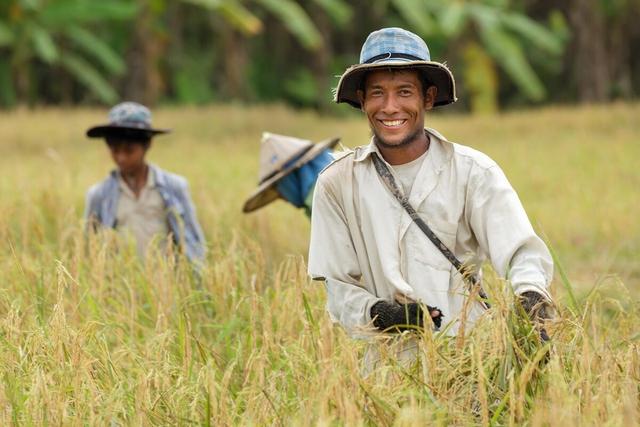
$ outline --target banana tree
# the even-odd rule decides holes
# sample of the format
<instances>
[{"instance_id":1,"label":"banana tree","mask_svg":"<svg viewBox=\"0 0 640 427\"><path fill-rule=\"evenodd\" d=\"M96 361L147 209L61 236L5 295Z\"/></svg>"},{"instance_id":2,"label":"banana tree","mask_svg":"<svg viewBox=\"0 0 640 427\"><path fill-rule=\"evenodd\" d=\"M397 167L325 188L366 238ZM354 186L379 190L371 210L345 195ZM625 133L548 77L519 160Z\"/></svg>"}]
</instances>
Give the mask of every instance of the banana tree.
<instances>
[{"instance_id":1,"label":"banana tree","mask_svg":"<svg viewBox=\"0 0 640 427\"><path fill-rule=\"evenodd\" d=\"M314 51L322 46L322 37L312 19L302 6L300 1L292 0L182 0L183 2L197 5L221 15L233 26L248 36L257 35L263 31L263 23L259 16L262 11L277 18L285 27L304 47ZM352 14L349 5L342 0L314 0L314 2L325 10L339 26L346 24Z\"/></svg>"},{"instance_id":2,"label":"banana tree","mask_svg":"<svg viewBox=\"0 0 640 427\"><path fill-rule=\"evenodd\" d=\"M270 19L277 21L304 49L315 52L313 58L319 64L310 64L318 76L327 74L329 52L325 50L329 44L327 38L334 27L343 28L348 24L352 14L351 6L344 0L182 0L182 2L193 4L210 11L224 20L224 28L219 28L221 48L225 53L225 61L223 67L225 95L241 98L246 95L247 83L246 66L256 58L250 60L247 48L248 39L265 32L265 20ZM310 77L307 67L302 67L289 76L279 75L282 82L280 96L284 95L306 104L314 104L321 97L327 83L315 77L300 79L301 75ZM330 25L322 25L324 16L330 21ZM312 12L318 12L312 20Z\"/></svg>"},{"instance_id":3,"label":"banana tree","mask_svg":"<svg viewBox=\"0 0 640 427\"><path fill-rule=\"evenodd\" d=\"M104 41L91 30L93 26L107 21L128 20L135 14L136 4L122 0L102 0L98 2L89 0L6 0L0 4L0 58L6 58L0 61L0 103L11 106L16 100L24 101L38 93L38 83L34 76L33 69L44 67L50 71L61 69L101 101L107 103L112 103L117 99L117 95L107 78L111 76L122 74L126 68L122 58Z\"/></svg>"},{"instance_id":4,"label":"banana tree","mask_svg":"<svg viewBox=\"0 0 640 427\"><path fill-rule=\"evenodd\" d=\"M533 20L517 10L513 4L507 0L457 0L453 1L437 0L392 0L393 5L403 19L416 31L427 38L431 36L443 37L460 48L465 70L464 84L469 88L472 95L484 97L484 101L475 104L472 98L472 108L479 110L495 110L497 83L495 65L499 66L527 99L534 101L543 100L547 94L544 86L531 66L527 49L531 47L552 58L557 58L563 53L566 36L561 21L556 27L556 31ZM477 77L483 74L484 78Z\"/></svg>"}]
</instances>

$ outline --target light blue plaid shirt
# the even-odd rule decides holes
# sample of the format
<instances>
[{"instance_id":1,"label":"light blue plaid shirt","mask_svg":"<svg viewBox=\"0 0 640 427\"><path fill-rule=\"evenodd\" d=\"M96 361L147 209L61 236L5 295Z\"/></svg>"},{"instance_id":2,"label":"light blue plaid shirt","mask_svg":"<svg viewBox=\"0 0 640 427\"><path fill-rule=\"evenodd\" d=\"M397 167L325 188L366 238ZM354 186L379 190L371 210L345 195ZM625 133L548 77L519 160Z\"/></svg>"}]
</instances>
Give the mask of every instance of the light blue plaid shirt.
<instances>
[{"instance_id":1,"label":"light blue plaid shirt","mask_svg":"<svg viewBox=\"0 0 640 427\"><path fill-rule=\"evenodd\" d=\"M193 262L203 260L205 255L205 241L203 233L196 216L195 208L190 197L187 180L183 177L163 170L154 165L150 165L155 177L156 187L164 202L168 213L168 222L175 243L184 248L187 258ZM116 217L120 190L117 177L117 171L113 170L105 180L91 187L87 193L84 216L85 220L110 228L117 228L117 222Z\"/></svg>"}]
</instances>

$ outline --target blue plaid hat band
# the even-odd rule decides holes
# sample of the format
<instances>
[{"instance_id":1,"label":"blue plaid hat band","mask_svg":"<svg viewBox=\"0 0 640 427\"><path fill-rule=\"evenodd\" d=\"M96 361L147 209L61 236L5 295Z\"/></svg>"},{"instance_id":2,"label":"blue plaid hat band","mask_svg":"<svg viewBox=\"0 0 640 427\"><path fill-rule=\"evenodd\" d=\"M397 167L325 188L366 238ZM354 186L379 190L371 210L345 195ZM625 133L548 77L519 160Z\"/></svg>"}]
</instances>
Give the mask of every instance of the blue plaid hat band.
<instances>
[{"instance_id":1,"label":"blue plaid hat band","mask_svg":"<svg viewBox=\"0 0 640 427\"><path fill-rule=\"evenodd\" d=\"M391 53L386 53L378 55L368 59L363 63L368 64L377 62L382 60L401 59L417 61L421 61L422 59L418 57L413 55L400 53L390 52Z\"/></svg>"}]
</instances>

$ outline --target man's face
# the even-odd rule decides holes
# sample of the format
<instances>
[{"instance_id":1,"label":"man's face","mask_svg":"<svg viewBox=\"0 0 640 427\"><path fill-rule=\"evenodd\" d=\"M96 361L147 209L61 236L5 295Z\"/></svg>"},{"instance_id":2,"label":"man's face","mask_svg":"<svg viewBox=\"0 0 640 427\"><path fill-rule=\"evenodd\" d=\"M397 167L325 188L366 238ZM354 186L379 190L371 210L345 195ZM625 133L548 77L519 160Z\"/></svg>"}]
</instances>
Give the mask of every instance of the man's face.
<instances>
[{"instance_id":1,"label":"man's face","mask_svg":"<svg viewBox=\"0 0 640 427\"><path fill-rule=\"evenodd\" d=\"M149 145L139 141L131 141L119 139L115 140L108 140L108 145L113 160L118 167L122 174L126 175L134 173L144 166L145 162L145 155Z\"/></svg>"},{"instance_id":2,"label":"man's face","mask_svg":"<svg viewBox=\"0 0 640 427\"><path fill-rule=\"evenodd\" d=\"M382 69L368 73L365 80L364 91L358 91L362 107L370 123L371 128L378 143L388 148L399 148L412 142L423 132L425 111L432 109L436 94L436 87L430 86L425 94L417 70L396 70Z\"/></svg>"}]
</instances>

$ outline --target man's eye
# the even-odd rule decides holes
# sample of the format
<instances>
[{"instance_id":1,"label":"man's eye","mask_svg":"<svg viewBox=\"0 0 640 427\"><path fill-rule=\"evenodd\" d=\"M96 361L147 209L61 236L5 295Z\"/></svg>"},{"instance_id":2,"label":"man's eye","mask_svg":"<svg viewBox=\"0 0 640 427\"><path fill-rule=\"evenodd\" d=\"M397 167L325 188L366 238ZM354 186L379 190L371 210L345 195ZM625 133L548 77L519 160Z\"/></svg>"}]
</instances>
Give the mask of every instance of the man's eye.
<instances>
[{"instance_id":1,"label":"man's eye","mask_svg":"<svg viewBox=\"0 0 640 427\"><path fill-rule=\"evenodd\" d=\"M382 95L382 91L378 90L374 90L370 92L370 95L373 96L380 96Z\"/></svg>"},{"instance_id":2,"label":"man's eye","mask_svg":"<svg viewBox=\"0 0 640 427\"><path fill-rule=\"evenodd\" d=\"M402 96L410 96L412 95L412 91L407 89L402 89L404 90L400 90L399 94Z\"/></svg>"}]
</instances>

